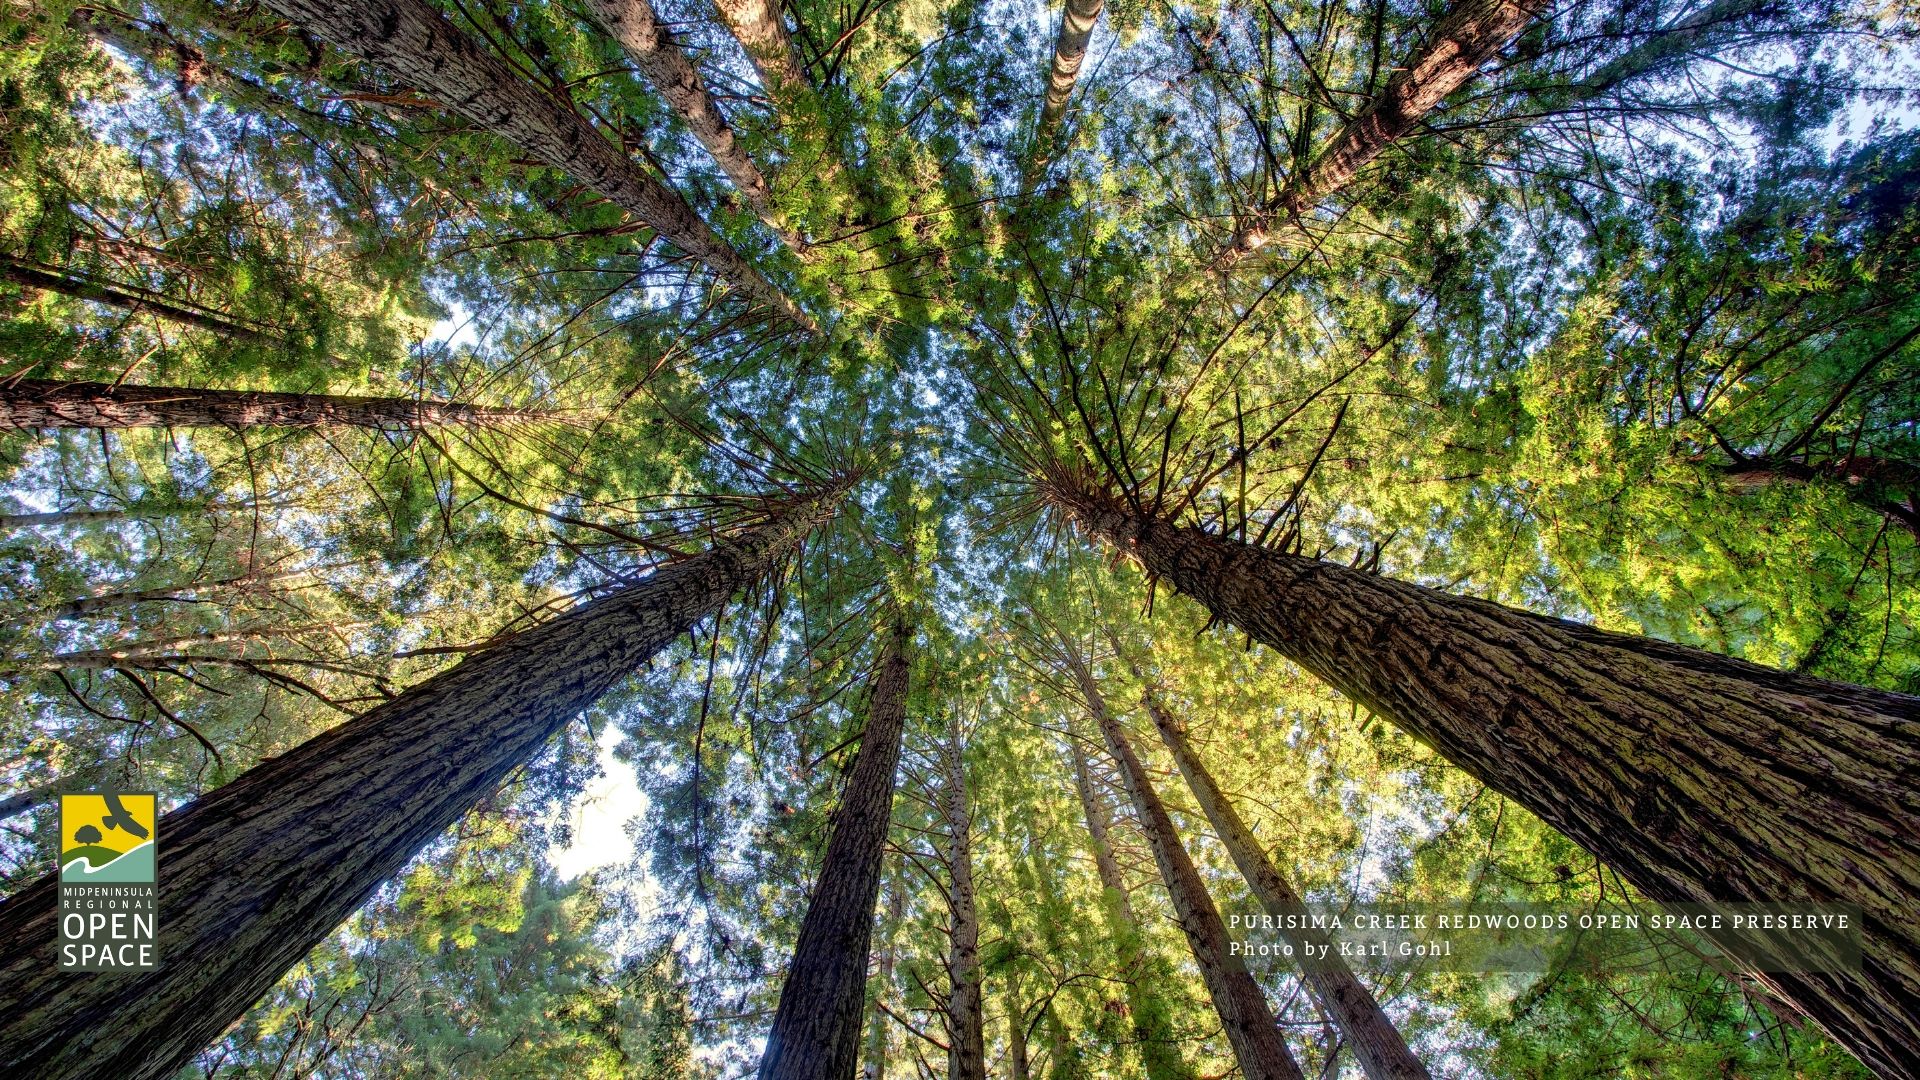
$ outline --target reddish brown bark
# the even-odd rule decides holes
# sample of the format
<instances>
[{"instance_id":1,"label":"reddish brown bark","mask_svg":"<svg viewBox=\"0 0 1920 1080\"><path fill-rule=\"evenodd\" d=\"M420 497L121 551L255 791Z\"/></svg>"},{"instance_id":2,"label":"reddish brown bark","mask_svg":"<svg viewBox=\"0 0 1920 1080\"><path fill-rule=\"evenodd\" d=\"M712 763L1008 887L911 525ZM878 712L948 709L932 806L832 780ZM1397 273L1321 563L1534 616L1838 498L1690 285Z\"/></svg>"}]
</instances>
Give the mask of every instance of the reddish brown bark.
<instances>
[{"instance_id":1,"label":"reddish brown bark","mask_svg":"<svg viewBox=\"0 0 1920 1080\"><path fill-rule=\"evenodd\" d=\"M1249 1080L1304 1080L1261 990L1239 958L1232 953L1226 927L1143 766L1116 718L1112 715L1084 658L1068 644L1063 653L1089 713L1102 733L1148 839L1178 919L1242 1073Z\"/></svg>"},{"instance_id":2,"label":"reddish brown bark","mask_svg":"<svg viewBox=\"0 0 1920 1080\"><path fill-rule=\"evenodd\" d=\"M1687 647L1609 632L1224 539L1136 514L1124 500L1062 471L1043 484L1046 496L1092 534L1139 561L1149 572L1430 746L1463 770L1525 807L1595 854L1653 899L1674 902L1808 902L1858 905L1864 910L1862 971L1753 974L1786 1010L1809 1016L1867 1064L1892 1075L1920 1074L1920 860L1913 857L1920 819L1920 698L1799 676Z\"/></svg>"},{"instance_id":3,"label":"reddish brown bark","mask_svg":"<svg viewBox=\"0 0 1920 1080\"><path fill-rule=\"evenodd\" d=\"M1429 1074L1370 992L1319 932L1282 931L1300 957L1307 957L1309 943L1322 959L1302 961L1303 974L1323 1012L1335 1023L1369 1080L1428 1080ZM1187 741L1185 729L1149 687L1142 690L1142 701L1194 796L1263 908L1278 920L1303 910L1302 898L1277 867Z\"/></svg>"},{"instance_id":4,"label":"reddish brown bark","mask_svg":"<svg viewBox=\"0 0 1920 1080\"><path fill-rule=\"evenodd\" d=\"M623 47L735 186L748 205L798 253L805 253L805 240L786 226L772 204L773 193L768 180L739 144L733 130L687 54L674 42L661 24L649 0L588 0L588 7Z\"/></svg>"},{"instance_id":5,"label":"reddish brown bark","mask_svg":"<svg viewBox=\"0 0 1920 1080\"><path fill-rule=\"evenodd\" d=\"M871 692L858 756L846 782L825 856L803 922L759 1067L760 1080L845 1080L855 1074L865 1000L864 990L881 868L889 827L909 689L911 628L902 620L892 627Z\"/></svg>"},{"instance_id":6,"label":"reddish brown bark","mask_svg":"<svg viewBox=\"0 0 1920 1080\"><path fill-rule=\"evenodd\" d=\"M566 172L640 219L754 301L807 333L817 333L815 322L708 226L678 193L644 171L567 103L522 79L481 43L459 30L426 0L268 0L268 7L348 54L388 69L474 123L521 148L553 168Z\"/></svg>"},{"instance_id":7,"label":"reddish brown bark","mask_svg":"<svg viewBox=\"0 0 1920 1080\"><path fill-rule=\"evenodd\" d=\"M0 906L0 1075L164 1079L212 1041L425 844L445 830L539 749L556 730L663 647L776 566L838 504L844 486L800 500L772 521L651 574L621 591L468 657L455 667L177 810L160 822L159 969L128 973L62 972L54 966L56 886L51 873Z\"/></svg>"},{"instance_id":8,"label":"reddish brown bark","mask_svg":"<svg viewBox=\"0 0 1920 1080\"><path fill-rule=\"evenodd\" d=\"M0 382L0 429L182 427L317 427L350 426L395 430L454 425L481 427L533 422L574 423L565 416L540 411L489 407L424 399L368 397L21 379Z\"/></svg>"},{"instance_id":9,"label":"reddish brown bark","mask_svg":"<svg viewBox=\"0 0 1920 1080\"><path fill-rule=\"evenodd\" d=\"M1244 256L1272 242L1275 218L1283 229L1296 227L1299 219L1325 198L1349 184L1358 172L1397 140L1409 133L1431 110L1468 81L1546 5L1545 0L1459 0L1429 33L1422 47L1344 127L1311 166L1288 177L1282 189L1255 218L1238 229L1229 253Z\"/></svg>"}]
</instances>

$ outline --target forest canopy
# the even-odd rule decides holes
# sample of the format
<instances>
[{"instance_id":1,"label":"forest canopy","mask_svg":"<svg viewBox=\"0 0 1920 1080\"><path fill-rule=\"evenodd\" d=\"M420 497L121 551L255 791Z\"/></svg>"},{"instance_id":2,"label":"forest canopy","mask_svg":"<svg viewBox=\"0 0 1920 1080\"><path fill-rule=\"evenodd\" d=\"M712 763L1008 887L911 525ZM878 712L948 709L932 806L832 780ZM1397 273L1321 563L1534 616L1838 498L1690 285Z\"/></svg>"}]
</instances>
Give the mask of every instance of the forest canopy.
<instances>
[{"instance_id":1,"label":"forest canopy","mask_svg":"<svg viewBox=\"0 0 1920 1080\"><path fill-rule=\"evenodd\" d=\"M1210 4L1088 0L481 0L0 0L0 1001L0 1074L43 1077L1146 1078L1920 1077L1920 25L1912 0L1225 0ZM1537 971L1469 972L1430 963L1252 963L1233 950L1242 916L1381 904L1536 904L1589 913L1704 902L1843 905L1859 919L1859 957L1840 969L1763 970L1714 937L1586 941ZM104 974L54 966L61 793L158 792L159 967Z\"/></svg>"}]
</instances>

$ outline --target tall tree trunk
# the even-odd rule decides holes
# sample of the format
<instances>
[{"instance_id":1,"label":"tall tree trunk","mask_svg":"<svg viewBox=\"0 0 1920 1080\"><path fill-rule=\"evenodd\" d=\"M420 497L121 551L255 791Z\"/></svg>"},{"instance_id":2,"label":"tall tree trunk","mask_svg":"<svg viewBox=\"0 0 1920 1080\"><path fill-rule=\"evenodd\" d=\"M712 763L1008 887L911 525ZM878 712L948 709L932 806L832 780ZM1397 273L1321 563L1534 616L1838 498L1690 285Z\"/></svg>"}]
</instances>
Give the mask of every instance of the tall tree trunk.
<instances>
[{"instance_id":1,"label":"tall tree trunk","mask_svg":"<svg viewBox=\"0 0 1920 1080\"><path fill-rule=\"evenodd\" d=\"M1041 115L1038 123L1023 186L1030 190L1052 161L1061 123L1085 58L1092 33L1103 9L1104 0L1066 0L1058 32Z\"/></svg>"},{"instance_id":2,"label":"tall tree trunk","mask_svg":"<svg viewBox=\"0 0 1920 1080\"><path fill-rule=\"evenodd\" d=\"M1028 1042L1028 1021L1021 1000L1021 988L1017 967L1008 969L1007 1012L1008 1036L1008 1067L1010 1080L1031 1080L1030 1052Z\"/></svg>"},{"instance_id":3,"label":"tall tree trunk","mask_svg":"<svg viewBox=\"0 0 1920 1080\"><path fill-rule=\"evenodd\" d=\"M1081 803L1104 893L1103 908L1127 998L1128 1012L1148 1080L1193 1080L1195 1074L1187 1065L1172 1038L1166 1018L1151 988L1143 984L1144 957L1138 925L1121 871L1112 849L1109 817L1094 788L1090 767L1078 738L1069 735L1067 741L1078 798Z\"/></svg>"},{"instance_id":4,"label":"tall tree trunk","mask_svg":"<svg viewBox=\"0 0 1920 1080\"><path fill-rule=\"evenodd\" d=\"M517 146L548 165L570 175L634 215L747 296L809 334L818 333L813 321L703 221L678 193L644 171L573 108L520 77L481 43L458 29L427 0L268 0L268 6L306 31L349 54L385 68L447 105L470 121Z\"/></svg>"},{"instance_id":5,"label":"tall tree trunk","mask_svg":"<svg viewBox=\"0 0 1920 1080\"><path fill-rule=\"evenodd\" d=\"M52 428L114 429L144 427L240 427L263 426L299 428L348 426L395 430L442 426L499 427L514 423L573 423L569 417L541 411L490 407L435 400L227 390L23 379L0 382L0 430Z\"/></svg>"},{"instance_id":6,"label":"tall tree trunk","mask_svg":"<svg viewBox=\"0 0 1920 1080\"><path fill-rule=\"evenodd\" d=\"M0 530L30 527L148 519L171 516L187 512L190 508L183 506L175 506L162 509L76 510L0 515Z\"/></svg>"},{"instance_id":7,"label":"tall tree trunk","mask_svg":"<svg viewBox=\"0 0 1920 1080\"><path fill-rule=\"evenodd\" d=\"M175 584L147 589L116 589L112 586L97 588L86 595L69 599L45 608L21 610L6 618L9 623L19 625L32 621L58 621L84 618L120 608L151 602L174 601L185 603L206 603L208 594L226 590L244 591L255 587L312 575L324 570L357 564L348 562L317 567L282 570L261 570L217 580Z\"/></svg>"},{"instance_id":8,"label":"tall tree trunk","mask_svg":"<svg viewBox=\"0 0 1920 1080\"><path fill-rule=\"evenodd\" d=\"M1545 0L1458 0L1428 34L1424 45L1336 135L1330 145L1310 166L1289 176L1279 194L1264 207L1261 216L1237 230L1230 253L1246 255L1271 242L1270 223L1274 216L1282 218L1281 228L1296 228L1300 218L1325 198L1349 184L1361 169L1416 126L1437 104L1476 75L1479 69L1519 33L1545 5Z\"/></svg>"},{"instance_id":9,"label":"tall tree trunk","mask_svg":"<svg viewBox=\"0 0 1920 1080\"><path fill-rule=\"evenodd\" d=\"M723 20L744 49L770 96L778 103L790 103L799 96L812 93L812 85L797 47L785 23L778 3L773 0L716 0L716 5Z\"/></svg>"},{"instance_id":10,"label":"tall tree trunk","mask_svg":"<svg viewBox=\"0 0 1920 1080\"><path fill-rule=\"evenodd\" d=\"M0 276L21 285L162 318L178 324L208 331L225 336L277 344L282 338L274 329L252 325L227 315L178 298L168 297L134 285L75 278L63 270L0 255Z\"/></svg>"},{"instance_id":11,"label":"tall tree trunk","mask_svg":"<svg viewBox=\"0 0 1920 1080\"><path fill-rule=\"evenodd\" d=\"M0 1041L0 1074L51 1078L107 1077L162 1080L211 1042L424 845L444 831L541 747L555 731L670 642L721 608L735 592L765 577L837 506L846 489L841 482L800 499L765 523L656 571L629 587L471 656L452 668L168 815L160 822L161 884L158 970L126 973L62 972L53 965L57 890L52 873L0 905Z\"/></svg>"},{"instance_id":12,"label":"tall tree trunk","mask_svg":"<svg viewBox=\"0 0 1920 1080\"><path fill-rule=\"evenodd\" d=\"M880 950L875 980L879 988L875 995L875 1005L869 1018L868 1034L861 1075L864 1080L884 1080L886 1073L889 1017L880 1007L879 997L891 987L896 960L896 951L892 940L888 939ZM887 890L886 927L897 927L904 914L905 891L900 882L896 879Z\"/></svg>"},{"instance_id":13,"label":"tall tree trunk","mask_svg":"<svg viewBox=\"0 0 1920 1080\"><path fill-rule=\"evenodd\" d=\"M152 666L159 661L176 662L187 658L179 651L199 646L218 645L238 642L249 643L313 633L332 633L364 627L370 623L363 621L258 627L208 632L171 638L126 641L95 649L77 650L36 657L22 658L0 665L0 679L24 673L68 670L110 670L115 668Z\"/></svg>"},{"instance_id":14,"label":"tall tree trunk","mask_svg":"<svg viewBox=\"0 0 1920 1080\"><path fill-rule=\"evenodd\" d=\"M948 896L951 924L950 947L947 963L950 981L946 1012L949 1041L948 1080L986 1080L981 960L979 953L979 922L971 865L971 836L973 825L967 794L958 710L950 710L942 757L943 787L942 810L949 836L947 858L951 876Z\"/></svg>"},{"instance_id":15,"label":"tall tree trunk","mask_svg":"<svg viewBox=\"0 0 1920 1080\"><path fill-rule=\"evenodd\" d=\"M1796 457L1750 456L1718 468L1725 484L1737 492L1759 491L1775 485L1825 482L1836 485L1851 501L1910 532L1920 540L1920 467L1908 462L1862 455L1846 455L1823 461Z\"/></svg>"},{"instance_id":16,"label":"tall tree trunk","mask_svg":"<svg viewBox=\"0 0 1920 1080\"><path fill-rule=\"evenodd\" d=\"M1753 974L1787 1009L1807 1015L1870 1066L1891 1075L1920 1075L1920 860L1913 857L1920 816L1920 698L1800 676L1657 640L1617 634L1224 539L1137 513L1122 498L1058 472L1042 485L1047 498L1087 529L1226 620L1429 745L1478 780L1522 805L1596 855L1652 899L1671 902L1807 902L1857 905L1864 910L1862 971Z\"/></svg>"},{"instance_id":17,"label":"tall tree trunk","mask_svg":"<svg viewBox=\"0 0 1920 1080\"><path fill-rule=\"evenodd\" d=\"M732 129L689 57L667 34L649 0L588 0L588 7L621 44L666 101L684 121L755 213L799 254L805 255L806 240L786 226L773 205L771 185L739 144Z\"/></svg>"},{"instance_id":18,"label":"tall tree trunk","mask_svg":"<svg viewBox=\"0 0 1920 1080\"><path fill-rule=\"evenodd\" d=\"M823 863L806 912L759 1067L760 1080L849 1080L855 1074L870 944L883 855L888 834L909 689L911 629L902 615L892 626L870 694L866 727L834 821Z\"/></svg>"},{"instance_id":19,"label":"tall tree trunk","mask_svg":"<svg viewBox=\"0 0 1920 1080\"><path fill-rule=\"evenodd\" d=\"M1328 950L1325 935L1310 930L1282 932L1302 959L1301 970L1324 1013L1337 1025L1369 1080L1428 1080L1429 1072L1407 1045L1394 1024L1336 951ZM1278 919L1302 910L1302 898L1273 863L1265 850L1188 743L1184 729L1149 686L1142 690L1142 701L1194 796L1264 909ZM1321 959L1308 959L1308 944Z\"/></svg>"},{"instance_id":20,"label":"tall tree trunk","mask_svg":"<svg viewBox=\"0 0 1920 1080\"><path fill-rule=\"evenodd\" d=\"M1105 702L1086 660L1071 643L1062 639L1063 652L1090 714L1103 735L1150 844L1175 911L1243 1076L1250 1080L1304 1080L1258 984L1231 950L1227 929L1142 764Z\"/></svg>"}]
</instances>

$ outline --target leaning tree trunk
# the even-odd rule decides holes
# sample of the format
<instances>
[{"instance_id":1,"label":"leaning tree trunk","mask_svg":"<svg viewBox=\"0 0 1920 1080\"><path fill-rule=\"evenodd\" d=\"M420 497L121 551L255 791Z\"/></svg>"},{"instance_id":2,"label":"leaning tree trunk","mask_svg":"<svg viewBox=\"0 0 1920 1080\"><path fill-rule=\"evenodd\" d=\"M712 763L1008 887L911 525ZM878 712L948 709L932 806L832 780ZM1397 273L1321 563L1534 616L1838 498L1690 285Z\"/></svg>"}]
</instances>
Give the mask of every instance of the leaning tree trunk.
<instances>
[{"instance_id":1,"label":"leaning tree trunk","mask_svg":"<svg viewBox=\"0 0 1920 1080\"><path fill-rule=\"evenodd\" d=\"M1042 109L1025 175L1024 188L1031 189L1050 164L1062 121L1086 55L1092 33L1103 9L1104 0L1066 0L1057 36Z\"/></svg>"},{"instance_id":2,"label":"leaning tree trunk","mask_svg":"<svg viewBox=\"0 0 1920 1080\"><path fill-rule=\"evenodd\" d=\"M281 340L274 330L248 324L235 318L181 299L162 295L138 286L70 277L65 271L0 255L0 277L30 288L59 293L77 299L114 306L130 312L152 315L180 325L206 330L224 336L274 344Z\"/></svg>"},{"instance_id":3,"label":"leaning tree trunk","mask_svg":"<svg viewBox=\"0 0 1920 1080\"><path fill-rule=\"evenodd\" d=\"M1156 989L1144 986L1144 954L1137 922L1110 838L1110 823L1094 789L1089 763L1077 737L1069 735L1067 741L1077 794L1082 807L1104 893L1103 908L1116 951L1120 977L1125 988L1128 1010L1148 1080L1193 1080L1195 1073L1188 1067L1172 1037L1166 1017L1155 996Z\"/></svg>"},{"instance_id":4,"label":"leaning tree trunk","mask_svg":"<svg viewBox=\"0 0 1920 1080\"><path fill-rule=\"evenodd\" d=\"M245 427L260 426L302 428L345 426L398 430L446 426L493 427L532 422L570 423L569 418L545 412L418 399L265 392L24 379L0 382L0 429L75 428L108 429L148 427Z\"/></svg>"},{"instance_id":5,"label":"leaning tree trunk","mask_svg":"<svg viewBox=\"0 0 1920 1080\"><path fill-rule=\"evenodd\" d=\"M1123 499L1063 473L1043 484L1047 497L1087 529L1229 622L1432 747L1452 763L1523 806L1606 862L1647 896L1666 902L1800 902L1856 905L1864 910L1860 971L1753 973L1785 1007L1815 1021L1871 1067L1896 1076L1920 1075L1920 799L1920 698L1795 675L1692 648L1601 630L1225 539L1137 513Z\"/></svg>"},{"instance_id":6,"label":"leaning tree trunk","mask_svg":"<svg viewBox=\"0 0 1920 1080\"><path fill-rule=\"evenodd\" d=\"M57 883L51 873L0 906L0 1074L49 1078L166 1078L212 1041L420 849L491 792L563 725L670 642L722 607L735 592L765 577L839 503L844 484L798 500L770 521L486 651L175 811L160 822L159 969L130 973L62 972L54 966Z\"/></svg>"},{"instance_id":7,"label":"leaning tree trunk","mask_svg":"<svg viewBox=\"0 0 1920 1080\"><path fill-rule=\"evenodd\" d=\"M1261 990L1238 957L1232 955L1227 928L1137 755L1106 704L1084 659L1070 645L1064 653L1090 715L1102 732L1150 845L1181 926L1244 1077L1248 1080L1300 1080L1304 1079Z\"/></svg>"},{"instance_id":8,"label":"leaning tree trunk","mask_svg":"<svg viewBox=\"0 0 1920 1080\"><path fill-rule=\"evenodd\" d=\"M1359 171L1412 129L1450 94L1475 76L1480 68L1519 33L1545 5L1545 0L1459 0L1432 29L1421 48L1350 121L1311 166L1292 175L1258 220L1240 227L1230 250L1236 254L1248 254L1273 241L1267 225L1273 217L1281 218L1281 228L1295 227L1299 219L1321 201L1350 183Z\"/></svg>"},{"instance_id":9,"label":"leaning tree trunk","mask_svg":"<svg viewBox=\"0 0 1920 1080\"><path fill-rule=\"evenodd\" d=\"M856 1069L870 944L883 855L888 834L909 689L911 630L902 616L892 627L870 694L866 727L833 824L833 829L781 993L758 1072L760 1080L850 1080Z\"/></svg>"},{"instance_id":10,"label":"leaning tree trunk","mask_svg":"<svg viewBox=\"0 0 1920 1080\"><path fill-rule=\"evenodd\" d=\"M710 228L677 192L643 170L573 108L522 78L477 40L459 30L427 0L269 0L266 5L304 30L349 54L389 70L475 124L512 143L553 168L566 172L635 216L746 295L808 334L818 332L814 321Z\"/></svg>"},{"instance_id":11,"label":"leaning tree trunk","mask_svg":"<svg viewBox=\"0 0 1920 1080\"><path fill-rule=\"evenodd\" d=\"M971 836L973 824L966 788L966 780L957 709L951 711L942 751L943 791L942 810L949 836L947 858L951 877L948 897L951 921L950 948L947 964L950 981L946 1010L949 1041L948 1080L986 1080L981 961L979 951L979 922L971 864Z\"/></svg>"},{"instance_id":12,"label":"leaning tree trunk","mask_svg":"<svg viewBox=\"0 0 1920 1080\"><path fill-rule=\"evenodd\" d=\"M660 22L650 0L587 0L588 7L622 46L738 190L748 206L798 254L805 254L805 240L786 226L773 205L773 191L766 177L738 143L734 132L688 55L674 42Z\"/></svg>"},{"instance_id":13,"label":"leaning tree trunk","mask_svg":"<svg viewBox=\"0 0 1920 1080\"><path fill-rule=\"evenodd\" d=\"M1325 935L1311 929L1282 932L1302 960L1302 972L1322 1009L1337 1026L1369 1080L1428 1080L1429 1074L1372 995L1335 950L1328 950ZM1142 690L1142 701L1199 804L1264 909L1278 920L1302 910L1302 898L1275 866L1266 851L1206 769L1187 740L1184 729L1151 689Z\"/></svg>"}]
</instances>

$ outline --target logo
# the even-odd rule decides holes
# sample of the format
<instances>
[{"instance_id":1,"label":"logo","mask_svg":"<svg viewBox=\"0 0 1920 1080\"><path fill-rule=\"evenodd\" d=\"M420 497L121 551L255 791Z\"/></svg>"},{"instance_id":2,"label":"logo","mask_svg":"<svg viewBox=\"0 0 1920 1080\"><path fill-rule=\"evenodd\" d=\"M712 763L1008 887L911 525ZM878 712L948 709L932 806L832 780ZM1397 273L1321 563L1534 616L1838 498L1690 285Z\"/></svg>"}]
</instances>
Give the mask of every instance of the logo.
<instances>
[{"instance_id":1,"label":"logo","mask_svg":"<svg viewBox=\"0 0 1920 1080\"><path fill-rule=\"evenodd\" d=\"M58 967L62 970L111 971L157 968L157 795L150 793L85 793L60 796L59 914Z\"/></svg>"}]
</instances>

